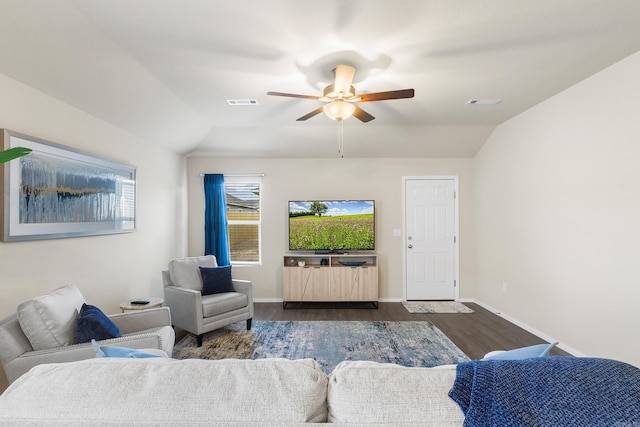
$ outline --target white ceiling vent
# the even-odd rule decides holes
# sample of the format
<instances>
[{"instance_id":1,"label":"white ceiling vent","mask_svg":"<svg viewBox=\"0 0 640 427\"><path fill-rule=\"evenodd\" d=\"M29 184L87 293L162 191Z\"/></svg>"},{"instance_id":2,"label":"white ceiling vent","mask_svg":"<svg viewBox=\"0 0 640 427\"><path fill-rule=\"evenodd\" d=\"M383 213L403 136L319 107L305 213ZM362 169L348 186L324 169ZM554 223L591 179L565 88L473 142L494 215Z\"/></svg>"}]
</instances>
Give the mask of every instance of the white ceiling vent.
<instances>
[{"instance_id":1,"label":"white ceiling vent","mask_svg":"<svg viewBox=\"0 0 640 427\"><path fill-rule=\"evenodd\" d=\"M258 103L257 99L228 99L227 102L230 105L238 106L243 105L258 105Z\"/></svg>"},{"instance_id":2,"label":"white ceiling vent","mask_svg":"<svg viewBox=\"0 0 640 427\"><path fill-rule=\"evenodd\" d=\"M491 106L493 106L498 104L503 101L501 100L503 99L471 99L466 102L466 105Z\"/></svg>"}]
</instances>

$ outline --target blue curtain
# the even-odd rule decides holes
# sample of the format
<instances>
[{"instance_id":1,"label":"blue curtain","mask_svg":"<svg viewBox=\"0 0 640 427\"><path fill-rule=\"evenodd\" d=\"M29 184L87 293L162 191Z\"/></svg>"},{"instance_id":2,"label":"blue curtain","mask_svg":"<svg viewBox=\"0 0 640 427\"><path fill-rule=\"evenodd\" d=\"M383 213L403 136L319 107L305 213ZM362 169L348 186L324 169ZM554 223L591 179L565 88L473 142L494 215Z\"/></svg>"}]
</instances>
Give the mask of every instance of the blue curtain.
<instances>
[{"instance_id":1,"label":"blue curtain","mask_svg":"<svg viewBox=\"0 0 640 427\"><path fill-rule=\"evenodd\" d=\"M204 174L205 209L205 255L216 255L218 265L223 266L230 265L230 251L228 233L228 225L226 211L226 203L224 187L224 176L221 174Z\"/></svg>"}]
</instances>

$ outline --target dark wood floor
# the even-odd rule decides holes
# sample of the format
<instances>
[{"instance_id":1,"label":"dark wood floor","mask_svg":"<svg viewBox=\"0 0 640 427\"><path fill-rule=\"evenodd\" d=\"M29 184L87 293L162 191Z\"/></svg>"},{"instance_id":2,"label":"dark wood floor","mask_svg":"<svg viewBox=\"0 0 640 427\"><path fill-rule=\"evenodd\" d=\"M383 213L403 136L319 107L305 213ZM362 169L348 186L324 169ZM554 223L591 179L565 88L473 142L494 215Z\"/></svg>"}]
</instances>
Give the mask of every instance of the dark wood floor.
<instances>
[{"instance_id":1,"label":"dark wood floor","mask_svg":"<svg viewBox=\"0 0 640 427\"><path fill-rule=\"evenodd\" d=\"M322 320L365 321L381 320L392 321L430 321L452 340L471 359L481 358L489 351L511 349L545 342L545 341L474 303L465 303L475 313L463 314L410 314L400 302L380 302L378 309L372 309L370 304L317 304L308 303L303 305L289 304L285 310L281 303L254 303L254 320L297 320L318 321ZM568 355L561 350L553 349L552 355Z\"/></svg>"}]
</instances>

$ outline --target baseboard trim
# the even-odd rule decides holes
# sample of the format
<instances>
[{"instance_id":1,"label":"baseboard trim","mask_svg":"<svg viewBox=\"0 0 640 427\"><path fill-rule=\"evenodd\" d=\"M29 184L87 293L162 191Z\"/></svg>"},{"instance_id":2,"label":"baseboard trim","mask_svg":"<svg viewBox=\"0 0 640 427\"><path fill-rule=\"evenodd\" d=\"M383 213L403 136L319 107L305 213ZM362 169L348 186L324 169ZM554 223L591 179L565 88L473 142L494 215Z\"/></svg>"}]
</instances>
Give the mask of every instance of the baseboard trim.
<instances>
[{"instance_id":1,"label":"baseboard trim","mask_svg":"<svg viewBox=\"0 0 640 427\"><path fill-rule=\"evenodd\" d=\"M460 302L468 302L477 304L480 306L515 325L540 338L548 342L554 342L558 341L559 343L557 347L576 357L588 357L585 354L563 343L559 340L548 335L513 317L500 311L489 305L481 301L474 299L461 299Z\"/></svg>"},{"instance_id":2,"label":"baseboard trim","mask_svg":"<svg viewBox=\"0 0 640 427\"><path fill-rule=\"evenodd\" d=\"M275 302L280 303L284 302L282 298L254 298L253 300L254 302L263 303L273 303ZM383 298L378 300L378 302L400 302L403 300L400 298Z\"/></svg>"},{"instance_id":3,"label":"baseboard trim","mask_svg":"<svg viewBox=\"0 0 640 427\"><path fill-rule=\"evenodd\" d=\"M262 303L282 303L284 299L280 298L253 298L254 303L255 302Z\"/></svg>"}]
</instances>

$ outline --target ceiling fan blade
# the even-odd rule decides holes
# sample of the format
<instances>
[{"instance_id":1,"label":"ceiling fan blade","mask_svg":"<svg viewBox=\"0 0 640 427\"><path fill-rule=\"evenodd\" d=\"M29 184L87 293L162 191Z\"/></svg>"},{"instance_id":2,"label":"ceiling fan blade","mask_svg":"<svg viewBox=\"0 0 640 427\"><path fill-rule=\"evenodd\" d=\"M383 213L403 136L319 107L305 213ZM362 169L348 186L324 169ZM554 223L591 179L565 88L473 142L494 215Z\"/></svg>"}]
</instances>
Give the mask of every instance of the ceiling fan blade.
<instances>
[{"instance_id":1,"label":"ceiling fan blade","mask_svg":"<svg viewBox=\"0 0 640 427\"><path fill-rule=\"evenodd\" d=\"M400 90L373 93L359 95L348 101L354 102L365 102L387 100L397 99L412 98L414 97L415 93L414 89L406 89Z\"/></svg>"},{"instance_id":2,"label":"ceiling fan blade","mask_svg":"<svg viewBox=\"0 0 640 427\"><path fill-rule=\"evenodd\" d=\"M311 112L297 119L296 121L304 121L317 115L324 111L322 106Z\"/></svg>"},{"instance_id":3,"label":"ceiling fan blade","mask_svg":"<svg viewBox=\"0 0 640 427\"><path fill-rule=\"evenodd\" d=\"M339 94L349 94L355 72L355 68L350 66L340 64L336 66L335 74L335 78L334 91Z\"/></svg>"},{"instance_id":4,"label":"ceiling fan blade","mask_svg":"<svg viewBox=\"0 0 640 427\"><path fill-rule=\"evenodd\" d=\"M289 97L307 99L317 100L321 98L322 97L316 96L306 95L296 94L277 92L273 92L269 91L268 93L267 91L267 95L278 96Z\"/></svg>"},{"instance_id":5,"label":"ceiling fan blade","mask_svg":"<svg viewBox=\"0 0 640 427\"><path fill-rule=\"evenodd\" d=\"M365 123L375 119L375 117L365 111L356 105L353 106L355 106L355 110L354 111L353 116Z\"/></svg>"}]
</instances>

